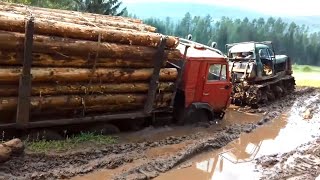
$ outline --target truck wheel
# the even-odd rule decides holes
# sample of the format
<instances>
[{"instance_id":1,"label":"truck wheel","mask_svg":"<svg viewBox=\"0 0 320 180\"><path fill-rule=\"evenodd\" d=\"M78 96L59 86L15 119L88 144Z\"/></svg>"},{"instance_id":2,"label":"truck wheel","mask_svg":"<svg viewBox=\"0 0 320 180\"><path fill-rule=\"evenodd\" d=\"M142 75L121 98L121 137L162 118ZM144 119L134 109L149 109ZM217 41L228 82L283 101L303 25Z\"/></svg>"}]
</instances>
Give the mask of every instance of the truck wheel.
<instances>
[{"instance_id":1,"label":"truck wheel","mask_svg":"<svg viewBox=\"0 0 320 180\"><path fill-rule=\"evenodd\" d=\"M185 124L191 124L199 122L209 122L209 118L208 114L205 110L201 109L196 109L198 110L190 110L189 114L185 119Z\"/></svg>"}]
</instances>

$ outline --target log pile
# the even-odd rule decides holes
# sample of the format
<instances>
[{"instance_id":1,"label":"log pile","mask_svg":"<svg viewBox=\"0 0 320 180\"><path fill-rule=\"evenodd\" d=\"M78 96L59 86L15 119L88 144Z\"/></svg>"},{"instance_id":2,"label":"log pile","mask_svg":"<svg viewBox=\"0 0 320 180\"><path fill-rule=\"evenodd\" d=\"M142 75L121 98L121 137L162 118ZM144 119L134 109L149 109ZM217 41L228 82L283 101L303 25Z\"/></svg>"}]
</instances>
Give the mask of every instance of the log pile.
<instances>
[{"instance_id":1,"label":"log pile","mask_svg":"<svg viewBox=\"0 0 320 180\"><path fill-rule=\"evenodd\" d=\"M34 21L34 28L31 71L32 77L31 104L31 112L38 114L50 112L58 113L73 112L77 110L104 113L142 108L146 100L153 71L161 40L164 36L155 32L156 28L145 24L140 20L136 19L70 11L32 7L10 3L0 2L0 116L4 117L4 114L11 114L7 119L14 120L14 113L6 113L15 111L17 107L19 80L22 73L26 23L31 17ZM166 107L171 100L174 84L178 74L176 68L167 68L167 62L177 61L181 58L181 54L176 48L179 42L176 37L166 36L164 55L164 62L161 68L155 107Z\"/></svg>"}]
</instances>

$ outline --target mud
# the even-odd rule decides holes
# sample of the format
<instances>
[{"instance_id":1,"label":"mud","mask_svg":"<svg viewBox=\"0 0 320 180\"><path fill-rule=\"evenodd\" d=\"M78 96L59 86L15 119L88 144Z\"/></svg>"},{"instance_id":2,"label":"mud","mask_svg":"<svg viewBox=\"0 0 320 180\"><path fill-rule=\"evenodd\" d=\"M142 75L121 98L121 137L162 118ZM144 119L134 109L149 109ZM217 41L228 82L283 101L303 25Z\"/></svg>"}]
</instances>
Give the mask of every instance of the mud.
<instances>
[{"instance_id":1,"label":"mud","mask_svg":"<svg viewBox=\"0 0 320 180\"><path fill-rule=\"evenodd\" d=\"M297 99L303 104L306 97L319 93L310 88L298 89L294 94L288 96L281 100L255 110L243 108L231 108L226 116L226 120L217 125L210 123L204 127L200 127L196 125L185 127L174 127L174 126L159 128L150 127L138 132L119 135L121 140L119 144L110 145L102 147L93 147L86 149L81 149L61 154L49 153L51 154L39 154L27 152L23 156L15 157L10 161L0 165L0 179L68 179L74 177L74 179L95 179L103 177L110 179L143 179L154 178L172 169L179 167L187 168L191 164L184 163L201 153L218 150L237 139L243 134L254 132L258 128L264 126L287 110ZM312 113L317 112L317 107L310 106ZM114 174L111 178L110 174Z\"/></svg>"},{"instance_id":2,"label":"mud","mask_svg":"<svg viewBox=\"0 0 320 180\"><path fill-rule=\"evenodd\" d=\"M303 145L299 147L292 151L286 153L267 156L264 156L258 159L257 158L257 163L260 169L263 169L262 173L262 177L259 179L287 179L291 178L305 180L309 179L315 180L320 174L320 139L311 142Z\"/></svg>"},{"instance_id":3,"label":"mud","mask_svg":"<svg viewBox=\"0 0 320 180\"><path fill-rule=\"evenodd\" d=\"M319 174L319 168L320 164L318 156L320 129L320 105L319 101L320 95L319 90L315 92L303 95L298 100L293 103L291 108L279 117L256 129L252 133L246 134L241 134L240 138L217 150L201 154L183 163L182 168L176 168L160 176L158 180L184 179L188 180L195 179L285 179L315 179ZM313 117L308 120L304 120L303 116L303 112L313 106ZM302 144L304 149L300 148L296 148Z\"/></svg>"}]
</instances>

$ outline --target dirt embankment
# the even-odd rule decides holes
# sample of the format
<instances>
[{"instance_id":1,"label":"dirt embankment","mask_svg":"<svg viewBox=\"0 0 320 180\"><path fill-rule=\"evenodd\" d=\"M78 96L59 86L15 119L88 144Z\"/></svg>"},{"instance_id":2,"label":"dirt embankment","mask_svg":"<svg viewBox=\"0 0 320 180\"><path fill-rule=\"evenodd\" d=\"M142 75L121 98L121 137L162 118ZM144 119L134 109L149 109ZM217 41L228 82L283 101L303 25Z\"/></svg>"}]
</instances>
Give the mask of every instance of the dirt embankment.
<instances>
[{"instance_id":1,"label":"dirt embankment","mask_svg":"<svg viewBox=\"0 0 320 180\"><path fill-rule=\"evenodd\" d=\"M301 89L279 101L270 104L255 111L265 114L259 122L241 123L236 123L219 128L210 133L206 133L200 132L196 134L192 133L188 133L184 135L174 136L167 137L157 141L148 141L137 143L124 143L83 150L79 150L62 154L37 154L28 152L19 157L15 157L10 161L0 165L0 179L59 179L70 178L79 175L83 175L101 169L116 169L130 163L129 167L123 169L115 174L114 179L140 179L153 178L175 167L196 154L209 150L221 148L240 136L241 133L249 133L258 127L263 125L278 116L289 107L291 107L294 101L298 98L300 99L313 93L314 89L309 88ZM148 153L167 147L174 149L167 153ZM241 109L247 111L253 111L249 109Z\"/></svg>"}]
</instances>

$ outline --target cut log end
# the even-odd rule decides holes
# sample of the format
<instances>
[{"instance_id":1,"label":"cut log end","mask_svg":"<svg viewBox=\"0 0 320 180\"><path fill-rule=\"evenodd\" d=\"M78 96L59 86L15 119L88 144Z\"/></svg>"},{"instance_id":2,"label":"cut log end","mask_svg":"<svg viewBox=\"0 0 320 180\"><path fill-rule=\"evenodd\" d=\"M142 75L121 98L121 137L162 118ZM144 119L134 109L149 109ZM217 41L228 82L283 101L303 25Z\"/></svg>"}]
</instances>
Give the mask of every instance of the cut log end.
<instances>
[{"instance_id":1,"label":"cut log end","mask_svg":"<svg viewBox=\"0 0 320 180\"><path fill-rule=\"evenodd\" d=\"M22 153L23 153L24 149L24 145L22 141L19 139L14 139L12 140L11 140L2 144L0 144L0 163L3 163L9 160L12 155L18 155Z\"/></svg>"}]
</instances>

